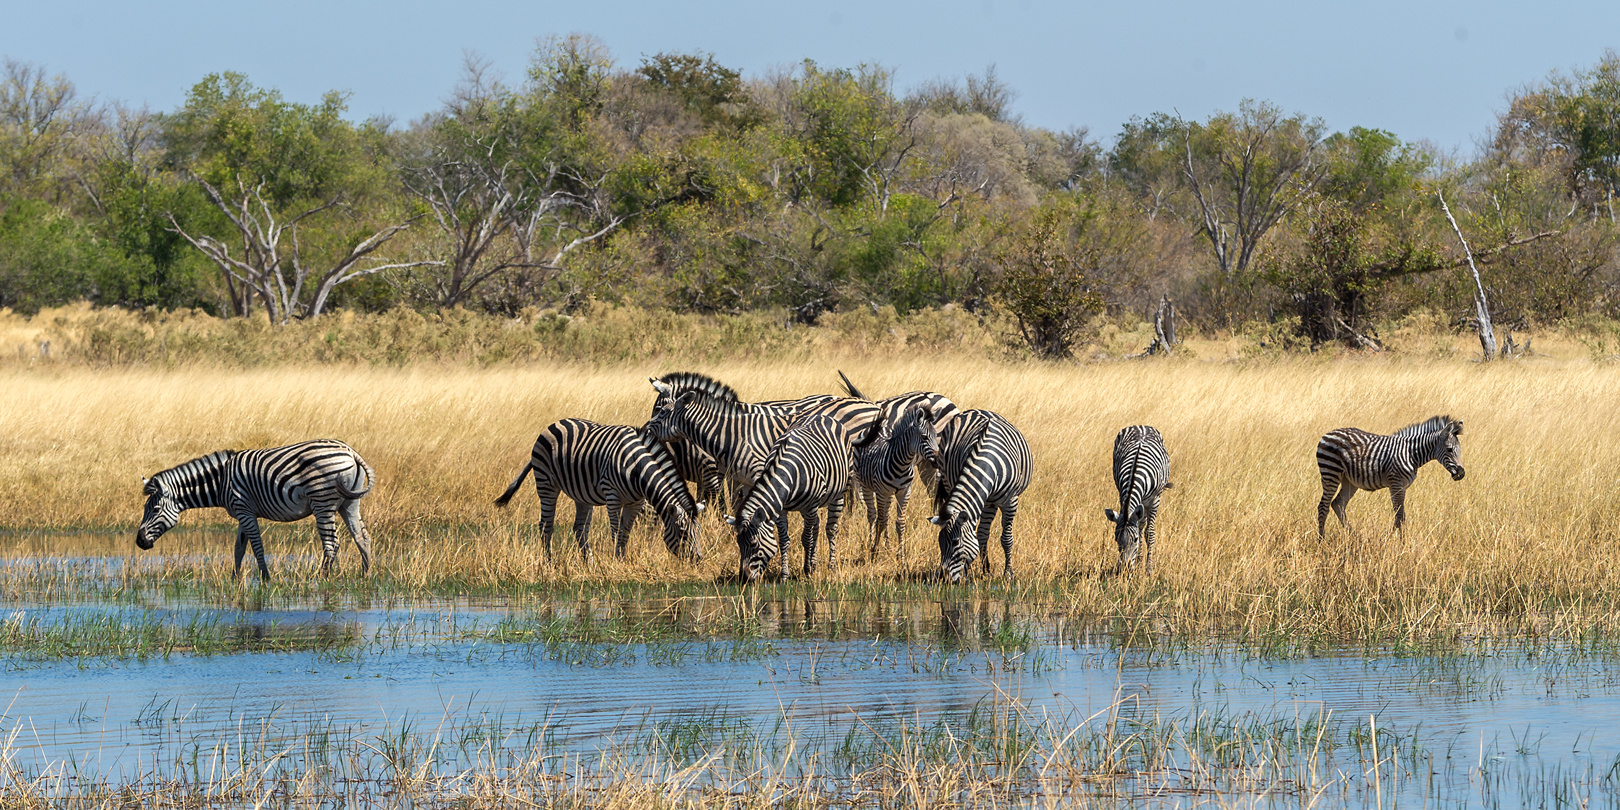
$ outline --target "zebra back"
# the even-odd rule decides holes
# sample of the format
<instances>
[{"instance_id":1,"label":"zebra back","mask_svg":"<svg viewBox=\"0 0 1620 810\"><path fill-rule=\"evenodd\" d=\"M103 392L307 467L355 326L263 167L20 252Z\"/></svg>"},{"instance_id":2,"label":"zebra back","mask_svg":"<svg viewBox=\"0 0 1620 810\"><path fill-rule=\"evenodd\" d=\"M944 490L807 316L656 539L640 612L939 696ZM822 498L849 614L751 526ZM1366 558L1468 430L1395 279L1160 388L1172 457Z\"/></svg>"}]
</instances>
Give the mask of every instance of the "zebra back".
<instances>
[{"instance_id":1,"label":"zebra back","mask_svg":"<svg viewBox=\"0 0 1620 810\"><path fill-rule=\"evenodd\" d=\"M943 469L936 488L936 502L942 518L949 519L959 516L977 517L987 505L1022 493L1031 480L1032 456L1027 441L1019 431L1001 415L987 410L962 411L950 424L941 440Z\"/></svg>"},{"instance_id":2,"label":"zebra back","mask_svg":"<svg viewBox=\"0 0 1620 810\"><path fill-rule=\"evenodd\" d=\"M689 442L710 456L729 477L745 483L755 481L774 442L788 428L788 417L778 413L753 410L740 403L706 396L702 391L690 390L668 400L657 409L644 428L653 438L667 442L681 439Z\"/></svg>"},{"instance_id":3,"label":"zebra back","mask_svg":"<svg viewBox=\"0 0 1620 810\"><path fill-rule=\"evenodd\" d=\"M287 507L296 503L295 490L303 490L310 501L325 500L334 495L343 500L355 500L370 491L374 478L371 469L351 447L342 441L322 439L273 448L237 452L230 460L230 486L237 496L248 499L262 508Z\"/></svg>"}]
</instances>

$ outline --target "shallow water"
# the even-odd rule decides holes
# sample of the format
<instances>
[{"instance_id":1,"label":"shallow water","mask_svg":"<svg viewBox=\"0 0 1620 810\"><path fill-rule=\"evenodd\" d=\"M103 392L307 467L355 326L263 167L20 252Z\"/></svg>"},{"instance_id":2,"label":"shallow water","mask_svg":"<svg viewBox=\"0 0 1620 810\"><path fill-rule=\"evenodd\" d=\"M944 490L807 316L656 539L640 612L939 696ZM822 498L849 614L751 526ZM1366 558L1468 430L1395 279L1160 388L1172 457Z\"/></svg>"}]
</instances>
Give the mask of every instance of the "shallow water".
<instances>
[{"instance_id":1,"label":"shallow water","mask_svg":"<svg viewBox=\"0 0 1620 810\"><path fill-rule=\"evenodd\" d=\"M0 664L0 734L9 737L10 766L23 774L65 770L118 782L226 747L266 749L316 737L381 741L415 735L458 742L437 752L439 770L452 773L475 755L468 741L518 753L535 748L589 754L692 723L706 733L825 740L898 721L961 723L991 705L1066 728L1115 722L1146 728L1168 721L1233 728L1335 726L1338 739L1404 740L1406 781L1371 787L1382 751L1323 763L1343 773L1340 799L1361 804L1392 798L1490 804L1504 802L1500 784L1491 795L1487 773L1512 765L1532 784L1568 777L1580 795L1613 802L1607 777L1620 758L1620 657L1551 646L1483 643L1445 654L1383 657L1359 651L1276 659L1258 658L1237 647L1136 651L1107 636L1085 636L1039 609L987 601L886 603L807 600L748 602L731 597L533 601L517 605L459 598L378 607L362 602L267 609L226 608L147 595L132 599L44 604L0 601L0 621L46 628L116 620L142 626L197 625L226 628L234 639L307 642L289 652L264 652L250 642L210 656L186 650L146 658L103 654L44 656L13 649ZM119 564L93 559L49 563L110 572ZM598 627L582 635L548 630Z\"/></svg>"}]
</instances>

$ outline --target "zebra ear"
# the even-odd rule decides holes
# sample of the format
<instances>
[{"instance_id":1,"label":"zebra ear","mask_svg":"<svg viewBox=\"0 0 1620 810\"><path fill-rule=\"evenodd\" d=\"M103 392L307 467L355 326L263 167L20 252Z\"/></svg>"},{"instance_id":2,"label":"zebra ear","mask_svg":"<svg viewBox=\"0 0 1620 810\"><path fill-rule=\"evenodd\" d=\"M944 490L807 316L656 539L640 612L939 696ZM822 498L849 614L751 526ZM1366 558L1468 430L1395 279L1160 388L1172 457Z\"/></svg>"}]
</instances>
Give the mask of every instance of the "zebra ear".
<instances>
[{"instance_id":1,"label":"zebra ear","mask_svg":"<svg viewBox=\"0 0 1620 810\"><path fill-rule=\"evenodd\" d=\"M941 525L942 522L940 516L934 515L928 518L929 522L935 525Z\"/></svg>"},{"instance_id":2,"label":"zebra ear","mask_svg":"<svg viewBox=\"0 0 1620 810\"><path fill-rule=\"evenodd\" d=\"M1452 435L1460 435L1463 428L1463 424L1461 420L1457 420L1451 424L1451 431Z\"/></svg>"},{"instance_id":3,"label":"zebra ear","mask_svg":"<svg viewBox=\"0 0 1620 810\"><path fill-rule=\"evenodd\" d=\"M659 393L667 395L673 395L673 390L671 386L655 378L650 377L649 380L651 384Z\"/></svg>"},{"instance_id":4,"label":"zebra ear","mask_svg":"<svg viewBox=\"0 0 1620 810\"><path fill-rule=\"evenodd\" d=\"M1109 521L1117 524L1120 519L1119 513L1112 509L1105 508L1104 512L1105 516Z\"/></svg>"},{"instance_id":5,"label":"zebra ear","mask_svg":"<svg viewBox=\"0 0 1620 810\"><path fill-rule=\"evenodd\" d=\"M705 502L698 502L696 506L696 511L699 515L705 510L706 506Z\"/></svg>"},{"instance_id":6,"label":"zebra ear","mask_svg":"<svg viewBox=\"0 0 1620 810\"><path fill-rule=\"evenodd\" d=\"M737 526L737 520L735 516L730 515L726 515L724 518L727 524L733 526Z\"/></svg>"}]
</instances>

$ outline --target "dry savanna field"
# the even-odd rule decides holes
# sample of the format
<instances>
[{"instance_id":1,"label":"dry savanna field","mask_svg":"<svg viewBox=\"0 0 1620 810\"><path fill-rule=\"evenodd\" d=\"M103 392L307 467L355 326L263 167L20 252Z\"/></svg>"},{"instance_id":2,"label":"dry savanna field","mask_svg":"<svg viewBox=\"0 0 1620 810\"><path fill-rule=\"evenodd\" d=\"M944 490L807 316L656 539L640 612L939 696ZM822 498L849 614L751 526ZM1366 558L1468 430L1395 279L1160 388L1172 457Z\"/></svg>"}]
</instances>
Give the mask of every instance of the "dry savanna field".
<instances>
[{"instance_id":1,"label":"dry savanna field","mask_svg":"<svg viewBox=\"0 0 1620 810\"><path fill-rule=\"evenodd\" d=\"M913 501L903 554L888 545L869 561L864 510L856 506L839 539L839 563L807 580L768 586L826 594L953 587L1043 601L1075 618L1175 632L1385 642L1528 633L1606 638L1620 628L1620 500L1612 481L1620 463L1620 366L1569 354L1484 365L1456 357L1389 356L1218 361L1187 359L1081 364L1004 363L972 356L886 357L862 355L787 362L723 362L696 368L730 383L748 400L836 391L839 368L875 397L923 388L942 392L963 407L999 410L1028 436L1037 468L1018 515L1012 584L1000 580L1001 553L991 544L995 575L948 587L926 579L939 560L924 501ZM540 553L532 486L502 510L491 503L524 464L537 432L557 418L641 424L655 395L646 378L685 366L629 363L599 366L535 365L475 369L462 366L107 369L68 366L0 368L0 520L8 556L69 553L85 532L109 532L133 556L142 477L215 449L262 447L322 436L347 440L374 466L380 482L362 504L379 554L371 585L357 580L358 556L344 533L339 577L326 587L522 591L579 584L727 590L737 559L735 541L714 512L704 514L704 563L694 565L669 557L649 521L639 522L626 560L613 560L604 514L594 522L595 560L580 562L570 534L571 507L561 505L554 560ZM1387 493L1360 493L1351 504L1349 532L1330 516L1326 540L1314 536L1319 486L1313 448L1324 431L1348 425L1385 433L1438 413L1461 418L1465 480L1454 483L1437 464L1425 467L1408 496L1408 528L1395 535ZM1103 508L1117 504L1109 469L1113 434L1129 424L1153 424L1165 434L1175 487L1165 494L1153 575L1115 576L1117 554ZM159 574L228 583L234 525L220 510L188 513L150 555L164 555ZM310 582L319 559L312 521L267 530L273 570L283 582Z\"/></svg>"}]
</instances>

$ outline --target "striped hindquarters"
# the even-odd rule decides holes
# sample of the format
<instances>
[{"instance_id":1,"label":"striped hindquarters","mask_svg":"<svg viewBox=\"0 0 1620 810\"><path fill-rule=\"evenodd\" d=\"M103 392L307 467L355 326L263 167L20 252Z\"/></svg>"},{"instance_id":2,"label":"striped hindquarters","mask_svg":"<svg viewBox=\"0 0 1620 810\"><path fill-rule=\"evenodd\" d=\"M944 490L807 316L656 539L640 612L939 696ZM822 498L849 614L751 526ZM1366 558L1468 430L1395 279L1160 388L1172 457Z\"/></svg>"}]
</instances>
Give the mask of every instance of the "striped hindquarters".
<instances>
[{"instance_id":1,"label":"striped hindquarters","mask_svg":"<svg viewBox=\"0 0 1620 810\"><path fill-rule=\"evenodd\" d=\"M1121 504L1120 513L1128 519L1169 485L1169 460L1160 431L1150 426L1131 426L1123 429L1116 436L1113 458L1113 473Z\"/></svg>"}]
</instances>

